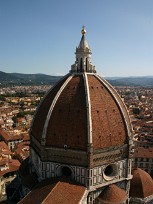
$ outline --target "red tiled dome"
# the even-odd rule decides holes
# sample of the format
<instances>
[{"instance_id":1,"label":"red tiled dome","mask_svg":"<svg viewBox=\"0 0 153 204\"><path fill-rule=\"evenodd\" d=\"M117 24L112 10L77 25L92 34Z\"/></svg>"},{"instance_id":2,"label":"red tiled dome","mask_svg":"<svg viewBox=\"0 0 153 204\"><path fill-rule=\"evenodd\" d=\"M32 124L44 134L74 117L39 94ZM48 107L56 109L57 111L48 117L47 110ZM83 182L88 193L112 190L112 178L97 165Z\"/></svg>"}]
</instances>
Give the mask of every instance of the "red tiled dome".
<instances>
[{"instance_id":1,"label":"red tiled dome","mask_svg":"<svg viewBox=\"0 0 153 204\"><path fill-rule=\"evenodd\" d=\"M135 168L137 169L133 169L132 172L133 177L131 181L130 193L130 197L137 198L143 198L147 197L151 195L153 195L153 181L151 177L148 173L143 170L139 168Z\"/></svg>"},{"instance_id":2,"label":"red tiled dome","mask_svg":"<svg viewBox=\"0 0 153 204\"><path fill-rule=\"evenodd\" d=\"M113 184L105 188L99 196L98 199L100 202L98 203L105 204L119 204L125 202L127 200L127 196L126 192L122 189L121 189L115 185Z\"/></svg>"},{"instance_id":3,"label":"red tiled dome","mask_svg":"<svg viewBox=\"0 0 153 204\"><path fill-rule=\"evenodd\" d=\"M67 75L55 86L48 92L39 106L35 115L31 129L31 136L35 138L40 144L42 140L45 140L45 146L64 148L65 144L69 149L86 150L89 143L92 143L95 150L112 146L121 146L129 142L129 138L128 138L132 131L128 114L124 104L119 96L109 83L99 77L97 74L78 73L76 74L71 74Z\"/></svg>"}]
</instances>

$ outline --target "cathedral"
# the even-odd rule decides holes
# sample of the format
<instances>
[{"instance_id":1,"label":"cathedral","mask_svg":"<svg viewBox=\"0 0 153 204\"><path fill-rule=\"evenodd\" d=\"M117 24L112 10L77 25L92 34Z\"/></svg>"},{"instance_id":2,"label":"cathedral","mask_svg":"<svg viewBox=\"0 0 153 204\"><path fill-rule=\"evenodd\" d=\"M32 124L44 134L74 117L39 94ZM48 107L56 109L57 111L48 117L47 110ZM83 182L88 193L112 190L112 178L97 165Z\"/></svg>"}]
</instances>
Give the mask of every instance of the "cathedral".
<instances>
[{"instance_id":1,"label":"cathedral","mask_svg":"<svg viewBox=\"0 0 153 204\"><path fill-rule=\"evenodd\" d=\"M75 53L76 59L68 74L63 77L55 86L48 91L39 105L36 112L31 126L30 135L31 140L30 145L30 154L29 158L23 161L20 167L18 177L7 187L7 195L10 200L18 201L21 204L38 204L40 203L47 204L126 204L153 203L153 182L151 177L144 171L136 167L132 168L133 140L133 132L128 112L124 103L114 88L103 78L97 74L95 66L91 62L91 50L86 39L86 31L84 26L81 31L82 36Z\"/></svg>"}]
</instances>

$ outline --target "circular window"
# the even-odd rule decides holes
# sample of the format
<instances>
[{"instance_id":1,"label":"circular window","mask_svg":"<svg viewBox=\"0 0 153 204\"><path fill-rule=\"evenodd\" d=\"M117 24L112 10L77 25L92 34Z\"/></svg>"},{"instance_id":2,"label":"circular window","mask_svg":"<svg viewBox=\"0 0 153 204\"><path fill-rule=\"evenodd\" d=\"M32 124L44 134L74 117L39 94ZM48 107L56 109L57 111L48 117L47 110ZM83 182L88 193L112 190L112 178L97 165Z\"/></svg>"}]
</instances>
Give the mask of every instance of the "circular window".
<instances>
[{"instance_id":1,"label":"circular window","mask_svg":"<svg viewBox=\"0 0 153 204\"><path fill-rule=\"evenodd\" d=\"M62 175L66 177L70 177L72 174L72 170L71 172L70 168L66 167L62 167Z\"/></svg>"},{"instance_id":2,"label":"circular window","mask_svg":"<svg viewBox=\"0 0 153 204\"><path fill-rule=\"evenodd\" d=\"M106 167L104 170L103 175L105 180L112 180L118 173L118 166L115 164L111 164L107 166Z\"/></svg>"}]
</instances>

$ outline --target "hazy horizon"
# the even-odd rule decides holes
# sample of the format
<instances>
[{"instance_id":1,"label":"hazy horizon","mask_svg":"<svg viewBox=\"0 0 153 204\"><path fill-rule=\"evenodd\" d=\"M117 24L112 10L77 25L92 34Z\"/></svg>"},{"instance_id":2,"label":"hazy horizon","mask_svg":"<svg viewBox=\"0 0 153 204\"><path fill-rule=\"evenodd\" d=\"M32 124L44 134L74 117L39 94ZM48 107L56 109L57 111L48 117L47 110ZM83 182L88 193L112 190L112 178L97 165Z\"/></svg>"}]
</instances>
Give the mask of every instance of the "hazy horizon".
<instances>
[{"instance_id":1,"label":"hazy horizon","mask_svg":"<svg viewBox=\"0 0 153 204\"><path fill-rule=\"evenodd\" d=\"M43 1L41 0L6 0L0 2L0 23L1 27L0 38L0 70L4 72L11 73L15 72L28 74L35 73L43 73L49 75L64 75L68 73L72 65L75 61L75 49L78 45L81 38L81 31L82 25L85 25L87 31L86 38L90 46L92 53L91 59L96 68L98 74L102 76L113 77L144 76L153 76L153 18L153 0L134 0L125 1L119 0L98 0L94 1L90 0L80 1L82 0L74 1L68 0L62 1L58 0L54 1L48 0Z\"/></svg>"},{"instance_id":2,"label":"hazy horizon","mask_svg":"<svg viewBox=\"0 0 153 204\"><path fill-rule=\"evenodd\" d=\"M133 75L125 76L116 76L118 75L114 76L108 76L100 75L98 72L97 74L104 77L105 78L130 78L139 77L137 78L141 77L139 78L144 77L149 77L147 78L151 77L152 79L153 75L146 75L138 76L140 75L131 76ZM61 76L61 77L65 75L66 74L60 75L62 74L53 74L55 75L51 74L39 73L30 73L16 72L5 72L1 70L0 71L1 72L2 72L10 74L39 74L53 76Z\"/></svg>"}]
</instances>

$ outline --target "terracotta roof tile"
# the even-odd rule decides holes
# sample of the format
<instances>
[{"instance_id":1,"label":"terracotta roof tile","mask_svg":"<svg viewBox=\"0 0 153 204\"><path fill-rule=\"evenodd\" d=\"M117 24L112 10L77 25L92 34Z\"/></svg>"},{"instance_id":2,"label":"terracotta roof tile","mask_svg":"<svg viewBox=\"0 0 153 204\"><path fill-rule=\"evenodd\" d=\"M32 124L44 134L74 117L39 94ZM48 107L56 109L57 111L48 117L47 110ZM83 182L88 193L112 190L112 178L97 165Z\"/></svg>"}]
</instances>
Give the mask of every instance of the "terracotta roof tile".
<instances>
[{"instance_id":1,"label":"terracotta roof tile","mask_svg":"<svg viewBox=\"0 0 153 204\"><path fill-rule=\"evenodd\" d=\"M0 144L0 153L6 155L10 155L13 153L11 151L4 141L1 141Z\"/></svg>"},{"instance_id":2,"label":"terracotta roof tile","mask_svg":"<svg viewBox=\"0 0 153 204\"><path fill-rule=\"evenodd\" d=\"M8 159L8 163L7 166L8 164L8 169L1 171L0 172L0 176L2 176L8 173L16 171L19 169L20 163L18 160L14 160L10 159L9 161Z\"/></svg>"},{"instance_id":3,"label":"terracotta roof tile","mask_svg":"<svg viewBox=\"0 0 153 204\"><path fill-rule=\"evenodd\" d=\"M48 112L54 98L57 93L67 78L67 77L62 80L49 91L47 95L41 102L41 104L34 117L32 128L32 134L36 139L40 141L41 139L43 129L44 125L47 115ZM40 119L41 117L41 121Z\"/></svg>"},{"instance_id":4,"label":"terracotta roof tile","mask_svg":"<svg viewBox=\"0 0 153 204\"><path fill-rule=\"evenodd\" d=\"M96 149L103 148L111 146L117 146L125 144L127 139L127 133L125 124L120 110L113 97L109 92L102 82L99 81L96 77L92 76L89 75L88 78L90 94L91 108L92 127L93 143L93 147Z\"/></svg>"},{"instance_id":5,"label":"terracotta roof tile","mask_svg":"<svg viewBox=\"0 0 153 204\"><path fill-rule=\"evenodd\" d=\"M64 182L58 182L54 187L53 189L42 203L45 204L51 204L49 203L56 204L74 204L79 203L79 202L82 198L85 192L85 187L72 184Z\"/></svg>"},{"instance_id":6,"label":"terracotta roof tile","mask_svg":"<svg viewBox=\"0 0 153 204\"><path fill-rule=\"evenodd\" d=\"M32 190L28 195L19 202L19 204L39 204L43 202L43 201L48 195L56 184L52 184L48 185L44 187Z\"/></svg>"},{"instance_id":7,"label":"terracotta roof tile","mask_svg":"<svg viewBox=\"0 0 153 204\"><path fill-rule=\"evenodd\" d=\"M117 204L125 202L127 199L128 198L126 192L122 189L121 189L115 185L113 184L105 188L99 196L100 197L98 197L101 202L99 203L103 204L102 203L108 204L112 203L110 204Z\"/></svg>"},{"instance_id":8,"label":"terracotta roof tile","mask_svg":"<svg viewBox=\"0 0 153 204\"><path fill-rule=\"evenodd\" d=\"M25 141L27 142L22 142L18 144L17 145L17 150L16 148L15 153L19 160L22 161L26 159L28 156L29 158L29 146L30 142L28 141L29 142Z\"/></svg>"},{"instance_id":9,"label":"terracotta roof tile","mask_svg":"<svg viewBox=\"0 0 153 204\"><path fill-rule=\"evenodd\" d=\"M12 134L8 132L1 129L0 130L0 135L3 139L4 141L8 142L9 141L22 140L23 138L23 136L21 135L17 135L12 133Z\"/></svg>"},{"instance_id":10,"label":"terracotta roof tile","mask_svg":"<svg viewBox=\"0 0 153 204\"><path fill-rule=\"evenodd\" d=\"M61 92L58 98L52 111L51 116L48 120L48 126L46 132L46 146L58 147L59 148L64 148L64 145L67 145L67 148L81 150L87 150L88 142L88 122L87 113L88 109L87 107L86 86L83 73L76 75L72 75L72 77ZM113 88L103 80L101 80L95 75L88 74L87 79L89 87L89 95L91 106L92 129L92 133L93 149L99 149L111 146L119 146L123 145L128 142L128 128L131 132L130 120L126 109L121 99ZM34 118L34 121L31 129L32 131L32 135L40 142L42 137L45 121L51 105L57 93L60 89L62 85L65 81L65 78L51 90L49 92L42 102Z\"/></svg>"},{"instance_id":11,"label":"terracotta roof tile","mask_svg":"<svg viewBox=\"0 0 153 204\"><path fill-rule=\"evenodd\" d=\"M153 181L151 177L148 173L143 170L139 168L136 168L132 170L132 173L133 177L131 181L130 192L130 197L144 198L148 196L153 195Z\"/></svg>"},{"instance_id":12,"label":"terracotta roof tile","mask_svg":"<svg viewBox=\"0 0 153 204\"><path fill-rule=\"evenodd\" d=\"M153 148L147 148L141 147L137 147L134 153L133 157L136 158L153 158ZM145 142L144 140L143 143Z\"/></svg>"},{"instance_id":13,"label":"terracotta roof tile","mask_svg":"<svg viewBox=\"0 0 153 204\"><path fill-rule=\"evenodd\" d=\"M80 75L78 76L74 76L67 85L59 97L56 103L52 113L50 121L48 126L46 140L47 140L46 145L51 145L57 147L64 147L66 144L68 148L86 150L87 146L87 121L86 102L84 84L83 77L84 76Z\"/></svg>"},{"instance_id":14,"label":"terracotta roof tile","mask_svg":"<svg viewBox=\"0 0 153 204\"><path fill-rule=\"evenodd\" d=\"M86 188L82 186L69 182L63 181L58 181L52 184L50 179L50 184L46 185L45 184L45 182L43 182L44 184L42 185L39 184L38 187L37 187L30 192L26 197L19 202L19 204L32 204L30 203L36 204L40 203L47 204L74 204L79 203L79 202L82 198L86 190Z\"/></svg>"}]
</instances>

